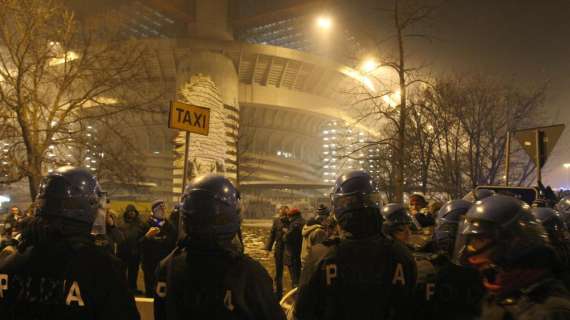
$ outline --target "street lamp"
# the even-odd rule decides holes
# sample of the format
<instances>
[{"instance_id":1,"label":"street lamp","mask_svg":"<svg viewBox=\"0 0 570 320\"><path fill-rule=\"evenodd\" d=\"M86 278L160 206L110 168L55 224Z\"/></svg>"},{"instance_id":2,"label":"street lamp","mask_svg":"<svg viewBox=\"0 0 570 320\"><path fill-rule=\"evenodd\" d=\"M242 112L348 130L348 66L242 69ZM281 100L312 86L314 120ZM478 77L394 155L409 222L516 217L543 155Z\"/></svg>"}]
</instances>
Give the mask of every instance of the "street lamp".
<instances>
[{"instance_id":1,"label":"street lamp","mask_svg":"<svg viewBox=\"0 0 570 320\"><path fill-rule=\"evenodd\" d=\"M0 208L2 205L2 203L9 202L10 202L11 199L8 196L0 195Z\"/></svg>"},{"instance_id":2,"label":"street lamp","mask_svg":"<svg viewBox=\"0 0 570 320\"><path fill-rule=\"evenodd\" d=\"M318 18L317 16L316 23L317 27L323 30L327 31L331 29L333 24L331 17L327 16L319 16Z\"/></svg>"},{"instance_id":3,"label":"street lamp","mask_svg":"<svg viewBox=\"0 0 570 320\"><path fill-rule=\"evenodd\" d=\"M378 68L379 64L374 58L369 58L365 60L364 60L361 65L360 67L361 71L365 73L369 73L373 71Z\"/></svg>"}]
</instances>

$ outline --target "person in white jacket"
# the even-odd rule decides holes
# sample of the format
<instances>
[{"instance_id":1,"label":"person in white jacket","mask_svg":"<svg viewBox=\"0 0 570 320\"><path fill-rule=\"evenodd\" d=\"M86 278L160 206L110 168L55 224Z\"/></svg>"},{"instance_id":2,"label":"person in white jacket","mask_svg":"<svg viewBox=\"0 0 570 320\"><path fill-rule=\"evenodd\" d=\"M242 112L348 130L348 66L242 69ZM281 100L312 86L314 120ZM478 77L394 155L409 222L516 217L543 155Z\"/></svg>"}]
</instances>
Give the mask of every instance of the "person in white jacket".
<instances>
[{"instance_id":1,"label":"person in white jacket","mask_svg":"<svg viewBox=\"0 0 570 320\"><path fill-rule=\"evenodd\" d=\"M329 234L328 230L330 225L330 217L329 219L330 210L325 206L321 204L317 210L316 214L313 218L309 219L305 225L302 230L303 242L302 241L301 262L303 267L306 260L310 253L313 246L322 242L328 238Z\"/></svg>"}]
</instances>

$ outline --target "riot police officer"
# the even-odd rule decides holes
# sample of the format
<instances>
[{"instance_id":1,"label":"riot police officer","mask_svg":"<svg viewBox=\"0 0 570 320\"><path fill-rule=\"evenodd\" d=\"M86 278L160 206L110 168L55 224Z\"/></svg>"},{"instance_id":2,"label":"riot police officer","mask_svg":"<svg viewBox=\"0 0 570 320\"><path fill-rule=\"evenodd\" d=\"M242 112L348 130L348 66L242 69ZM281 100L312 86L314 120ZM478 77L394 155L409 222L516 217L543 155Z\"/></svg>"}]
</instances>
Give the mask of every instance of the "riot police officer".
<instances>
[{"instance_id":1,"label":"riot police officer","mask_svg":"<svg viewBox=\"0 0 570 320\"><path fill-rule=\"evenodd\" d=\"M560 200L556 206L555 206L561 217L566 226L566 228L570 228L570 196L565 196Z\"/></svg>"},{"instance_id":2,"label":"riot police officer","mask_svg":"<svg viewBox=\"0 0 570 320\"><path fill-rule=\"evenodd\" d=\"M456 237L465 215L472 205L469 201L460 199L447 202L439 211L436 218L436 224L433 235L435 252L426 259L433 267L434 277L426 276L417 278L423 278L427 281L418 281L419 309L426 308L419 314L426 319L474 319L480 315L480 303L484 293L484 289L478 271L472 267L458 265L455 255Z\"/></svg>"},{"instance_id":3,"label":"riot police officer","mask_svg":"<svg viewBox=\"0 0 570 320\"><path fill-rule=\"evenodd\" d=\"M129 292L118 260L96 247L90 235L100 202L100 198L103 194L96 179L87 170L70 167L63 167L51 173L43 180L36 200L37 204L36 217L22 235L23 241L18 251L0 260L0 313L4 319L140 319L133 297Z\"/></svg>"},{"instance_id":4,"label":"riot police officer","mask_svg":"<svg viewBox=\"0 0 570 320\"><path fill-rule=\"evenodd\" d=\"M432 314L427 311L427 301L431 296L433 289L431 285L435 282L435 270L433 266L427 258L429 254L420 253L419 250L426 248L420 237L415 237L412 241L412 229L417 232L422 228L417 221L407 211L404 206L398 203L390 203L383 206L381 211L384 218L383 229L383 234L390 239L397 241L405 245L412 250L417 266L417 280L416 287L414 291L413 314L413 319L424 318L429 318Z\"/></svg>"},{"instance_id":5,"label":"riot police officer","mask_svg":"<svg viewBox=\"0 0 570 320\"><path fill-rule=\"evenodd\" d=\"M238 236L241 223L239 211L239 193L229 180L220 175L204 175L194 179L187 188L183 196L180 211L187 236L171 254L160 263L157 273L158 280L155 292L155 320L170 319L284 319L284 315L272 291L272 282L266 270L257 262L243 253L243 248Z\"/></svg>"},{"instance_id":6,"label":"riot police officer","mask_svg":"<svg viewBox=\"0 0 570 320\"><path fill-rule=\"evenodd\" d=\"M556 209L562 212L565 211L570 211L570 195L562 198L560 200L556 206Z\"/></svg>"},{"instance_id":7,"label":"riot police officer","mask_svg":"<svg viewBox=\"0 0 570 320\"><path fill-rule=\"evenodd\" d=\"M570 296L561 281L555 278L553 271L557 262L555 255L548 245L548 238L544 229L531 213L528 205L512 197L496 195L475 203L466 214L465 225L461 233L461 260L476 267L483 274L483 282L489 294L482 303L482 318L487 319L570 319Z\"/></svg>"},{"instance_id":8,"label":"riot police officer","mask_svg":"<svg viewBox=\"0 0 570 320\"><path fill-rule=\"evenodd\" d=\"M415 264L409 251L399 243L386 238L381 234L382 220L378 194L374 192L371 177L363 171L351 171L340 176L337 180L331 197L333 215L338 223L340 239L327 241L313 247L302 275L298 298L295 304L294 315L297 319L408 319L410 309L408 304L411 299L415 282Z\"/></svg>"},{"instance_id":9,"label":"riot police officer","mask_svg":"<svg viewBox=\"0 0 570 320\"><path fill-rule=\"evenodd\" d=\"M566 226L558 212L551 208L545 207L536 207L531 209L531 212L537 221L541 223L548 235L549 240L560 260L559 272L561 277L567 285L570 284L570 243L568 238Z\"/></svg>"},{"instance_id":10,"label":"riot police officer","mask_svg":"<svg viewBox=\"0 0 570 320\"><path fill-rule=\"evenodd\" d=\"M408 244L412 230L415 227L413 218L407 212L403 205L396 203L388 203L382 207L382 211L381 212L384 218L382 230L385 236L399 241L404 244Z\"/></svg>"}]
</instances>

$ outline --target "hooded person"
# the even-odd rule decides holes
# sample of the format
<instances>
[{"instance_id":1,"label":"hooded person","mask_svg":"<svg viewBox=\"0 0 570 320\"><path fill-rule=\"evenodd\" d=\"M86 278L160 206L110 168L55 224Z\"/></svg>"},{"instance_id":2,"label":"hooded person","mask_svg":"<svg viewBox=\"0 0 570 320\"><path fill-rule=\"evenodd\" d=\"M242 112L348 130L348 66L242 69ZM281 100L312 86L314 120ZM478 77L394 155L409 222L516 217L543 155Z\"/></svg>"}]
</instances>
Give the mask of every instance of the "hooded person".
<instances>
[{"instance_id":1,"label":"hooded person","mask_svg":"<svg viewBox=\"0 0 570 320\"><path fill-rule=\"evenodd\" d=\"M305 262L310 253L313 246L322 242L327 239L329 235L328 230L330 224L329 219L330 210L325 206L321 204L318 208L315 216L308 220L306 224L303 226L302 233L303 238L302 243L301 258L301 262L303 266Z\"/></svg>"},{"instance_id":2,"label":"hooded person","mask_svg":"<svg viewBox=\"0 0 570 320\"><path fill-rule=\"evenodd\" d=\"M141 244L141 259L145 285L145 295L152 298L155 285L155 271L160 261L166 257L175 247L177 238L177 233L174 227L166 218L166 207L163 200L157 200L152 203L151 208L152 213L146 224L144 237L140 240Z\"/></svg>"},{"instance_id":3,"label":"hooded person","mask_svg":"<svg viewBox=\"0 0 570 320\"><path fill-rule=\"evenodd\" d=\"M287 206L281 206L278 211L276 216L274 217L269 236L266 241L264 249L269 252L273 251L275 266L275 272L274 281L275 293L278 300L281 300L283 293L283 279L284 257L285 246L284 243L284 237L289 225L288 213L289 209Z\"/></svg>"},{"instance_id":4,"label":"hooded person","mask_svg":"<svg viewBox=\"0 0 570 320\"><path fill-rule=\"evenodd\" d=\"M109 240L110 246L111 251L113 255L118 256L119 252L119 248L122 246L125 241L124 235L117 225L116 221L117 217L114 211L109 209L106 213L106 221L105 219L106 227L106 233Z\"/></svg>"},{"instance_id":5,"label":"hooded person","mask_svg":"<svg viewBox=\"0 0 570 320\"><path fill-rule=\"evenodd\" d=\"M285 252L284 253L284 264L287 265L291 276L292 286L294 288L298 286L302 267L301 260L302 242L303 240L302 231L305 221L302 216L300 210L296 208L292 208L288 213L289 225L284 235Z\"/></svg>"},{"instance_id":6,"label":"hooded person","mask_svg":"<svg viewBox=\"0 0 570 320\"><path fill-rule=\"evenodd\" d=\"M140 292L137 287L137 283L140 261L140 241L145 234L145 226L139 217L139 213L134 205L128 204L122 216L123 220L118 226L124 238L124 240L118 248L118 255L126 267L127 271L127 280L130 290L135 293L139 294Z\"/></svg>"}]
</instances>

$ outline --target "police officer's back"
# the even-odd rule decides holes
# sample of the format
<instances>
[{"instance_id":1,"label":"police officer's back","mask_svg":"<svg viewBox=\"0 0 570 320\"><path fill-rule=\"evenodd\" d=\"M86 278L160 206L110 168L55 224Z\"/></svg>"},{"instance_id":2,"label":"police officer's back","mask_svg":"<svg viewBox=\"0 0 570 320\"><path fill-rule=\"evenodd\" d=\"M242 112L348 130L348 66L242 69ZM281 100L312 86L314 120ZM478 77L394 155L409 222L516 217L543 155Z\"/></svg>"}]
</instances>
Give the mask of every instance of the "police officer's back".
<instances>
[{"instance_id":1,"label":"police officer's back","mask_svg":"<svg viewBox=\"0 0 570 320\"><path fill-rule=\"evenodd\" d=\"M231 182L222 176L207 175L195 178L186 190L180 210L187 236L175 251L161 262L157 272L158 283L155 292L155 319L284 319L284 315L272 291L272 282L265 269L258 263L243 253L243 249L237 235L240 229L239 196Z\"/></svg>"},{"instance_id":2,"label":"police officer's back","mask_svg":"<svg viewBox=\"0 0 570 320\"><path fill-rule=\"evenodd\" d=\"M489 295L483 301L482 319L570 319L570 295L560 280L556 279L553 271L558 261L553 251L548 245L548 237L542 226L531 214L529 206L511 197L500 195L494 195L476 203L466 214L465 226L462 231L462 260L477 267L483 276L483 282Z\"/></svg>"},{"instance_id":3,"label":"police officer's back","mask_svg":"<svg viewBox=\"0 0 570 320\"><path fill-rule=\"evenodd\" d=\"M95 246L90 235L102 192L95 178L87 170L63 167L50 174L42 184L37 198L38 206L36 220L28 227L18 251L0 260L0 313L3 319L139 319L133 296L129 294L117 260Z\"/></svg>"},{"instance_id":4,"label":"police officer's back","mask_svg":"<svg viewBox=\"0 0 570 320\"><path fill-rule=\"evenodd\" d=\"M379 211L379 205L371 184L370 176L362 171L353 171L340 176L336 183L332 202L333 214L339 225L341 238L337 240L328 240L314 247L303 271L299 294L295 307L294 314L297 319L403 319L408 318L410 309L407 304L411 301L415 280L415 264L408 250L401 245L381 235L382 218Z\"/></svg>"},{"instance_id":5,"label":"police officer's back","mask_svg":"<svg viewBox=\"0 0 570 320\"><path fill-rule=\"evenodd\" d=\"M568 236L567 228L559 213L553 209L548 207L536 207L532 208L531 212L537 220L537 221L541 223L548 235L550 243L560 259L561 267L566 272L570 272L570 243Z\"/></svg>"},{"instance_id":6,"label":"police officer's back","mask_svg":"<svg viewBox=\"0 0 570 320\"><path fill-rule=\"evenodd\" d=\"M481 314L480 306L484 293L483 285L478 271L473 267L459 265L455 256L455 247L457 235L465 215L473 203L461 199L450 201L441 207L437 215L434 233L434 252L428 255L427 260L433 267L434 272L434 278L424 277L425 281L418 281L417 300L418 311L416 318L429 319L477 319Z\"/></svg>"}]
</instances>

